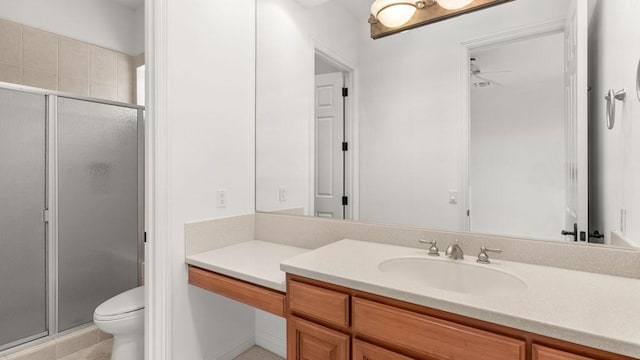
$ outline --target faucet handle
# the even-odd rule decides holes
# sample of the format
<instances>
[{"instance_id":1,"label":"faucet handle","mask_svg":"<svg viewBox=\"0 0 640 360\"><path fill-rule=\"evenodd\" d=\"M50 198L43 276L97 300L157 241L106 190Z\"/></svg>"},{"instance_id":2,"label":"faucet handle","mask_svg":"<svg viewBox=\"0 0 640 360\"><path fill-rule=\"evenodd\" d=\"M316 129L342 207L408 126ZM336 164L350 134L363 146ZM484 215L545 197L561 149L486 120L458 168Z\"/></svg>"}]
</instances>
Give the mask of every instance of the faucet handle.
<instances>
[{"instance_id":1,"label":"faucet handle","mask_svg":"<svg viewBox=\"0 0 640 360\"><path fill-rule=\"evenodd\" d=\"M490 262L489 256L488 254L489 252L501 254L503 250L499 249L495 249L487 248L485 246L481 246L480 252L478 256L477 262L483 264L489 264Z\"/></svg>"},{"instance_id":2,"label":"faucet handle","mask_svg":"<svg viewBox=\"0 0 640 360\"><path fill-rule=\"evenodd\" d=\"M419 239L419 243L424 244L429 244L431 245L429 249L428 255L433 256L439 256L439 250L437 246L437 242L435 240L429 241L421 239Z\"/></svg>"}]
</instances>

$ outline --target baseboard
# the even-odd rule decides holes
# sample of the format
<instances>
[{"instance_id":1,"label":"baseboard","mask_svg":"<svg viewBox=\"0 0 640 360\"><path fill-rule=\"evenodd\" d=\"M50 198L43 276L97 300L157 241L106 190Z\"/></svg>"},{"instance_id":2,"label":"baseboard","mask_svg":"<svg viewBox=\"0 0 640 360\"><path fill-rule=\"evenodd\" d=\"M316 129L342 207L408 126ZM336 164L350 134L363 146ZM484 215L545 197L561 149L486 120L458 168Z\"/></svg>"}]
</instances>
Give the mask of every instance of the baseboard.
<instances>
[{"instance_id":1,"label":"baseboard","mask_svg":"<svg viewBox=\"0 0 640 360\"><path fill-rule=\"evenodd\" d=\"M216 357L216 360L232 360L255 345L256 343L253 336L251 336L240 343L234 347L230 350Z\"/></svg>"},{"instance_id":2,"label":"baseboard","mask_svg":"<svg viewBox=\"0 0 640 360\"><path fill-rule=\"evenodd\" d=\"M286 339L280 338L267 333L262 333L260 334L256 334L255 339L255 344L281 357L286 358Z\"/></svg>"}]
</instances>

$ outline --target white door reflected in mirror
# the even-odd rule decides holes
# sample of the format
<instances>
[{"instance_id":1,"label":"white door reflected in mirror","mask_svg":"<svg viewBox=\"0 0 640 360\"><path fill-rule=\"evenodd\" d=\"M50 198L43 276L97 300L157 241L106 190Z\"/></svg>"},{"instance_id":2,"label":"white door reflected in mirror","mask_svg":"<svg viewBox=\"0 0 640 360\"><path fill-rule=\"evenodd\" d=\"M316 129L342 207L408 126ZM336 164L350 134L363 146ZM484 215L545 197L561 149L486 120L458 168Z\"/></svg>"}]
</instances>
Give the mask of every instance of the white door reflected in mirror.
<instances>
[{"instance_id":1,"label":"white door reflected in mirror","mask_svg":"<svg viewBox=\"0 0 640 360\"><path fill-rule=\"evenodd\" d=\"M344 127L344 103L343 99L344 77L342 72L332 72L328 73L315 75L315 107L314 117L315 127L314 131L315 137L315 173L314 212L315 216L333 218L344 219L346 214L345 204L343 204L345 174L342 144L345 138Z\"/></svg>"}]
</instances>

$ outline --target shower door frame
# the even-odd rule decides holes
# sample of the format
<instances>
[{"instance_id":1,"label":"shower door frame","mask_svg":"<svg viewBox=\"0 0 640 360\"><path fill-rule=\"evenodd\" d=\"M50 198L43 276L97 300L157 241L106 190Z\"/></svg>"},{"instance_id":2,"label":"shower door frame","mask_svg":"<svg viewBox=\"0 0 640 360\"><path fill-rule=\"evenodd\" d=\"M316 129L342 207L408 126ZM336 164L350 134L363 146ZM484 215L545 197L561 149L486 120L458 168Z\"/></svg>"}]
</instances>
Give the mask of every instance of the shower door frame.
<instances>
[{"instance_id":1,"label":"shower door frame","mask_svg":"<svg viewBox=\"0 0 640 360\"><path fill-rule=\"evenodd\" d=\"M49 194L49 118L48 99L47 94L30 91L26 91L17 88L12 84L0 82L0 89L19 92L32 95L39 95L43 97L45 108L42 118L44 131L43 138L44 142L43 146L44 154L44 165L42 182L44 186L43 211L42 216L44 231L42 239L44 244L44 258L46 263L44 264L45 274L44 278L45 282L44 286L45 296L44 312L45 312L44 324L45 330L41 332L18 339L8 343L0 343L0 357L12 352L16 349L24 348L26 344L31 344L42 341L42 339L47 338L50 334L49 328L50 320L49 312L50 298L48 293L50 269L49 270L50 258L50 254L49 235L50 231L48 222Z\"/></svg>"},{"instance_id":2,"label":"shower door frame","mask_svg":"<svg viewBox=\"0 0 640 360\"><path fill-rule=\"evenodd\" d=\"M0 357L28 348L92 325L89 322L58 333L58 216L58 133L57 108L58 98L65 98L133 109L137 109L138 165L138 261L137 267L138 277L138 284L141 284L141 267L140 260L144 251L145 223L144 207L145 201L145 127L144 106L82 96L67 93L4 82L0 82L0 88L9 90L45 96L45 159L45 206L43 217L45 224L45 238L46 280L46 329L44 333L31 336L16 341L17 345L0 351Z\"/></svg>"}]
</instances>

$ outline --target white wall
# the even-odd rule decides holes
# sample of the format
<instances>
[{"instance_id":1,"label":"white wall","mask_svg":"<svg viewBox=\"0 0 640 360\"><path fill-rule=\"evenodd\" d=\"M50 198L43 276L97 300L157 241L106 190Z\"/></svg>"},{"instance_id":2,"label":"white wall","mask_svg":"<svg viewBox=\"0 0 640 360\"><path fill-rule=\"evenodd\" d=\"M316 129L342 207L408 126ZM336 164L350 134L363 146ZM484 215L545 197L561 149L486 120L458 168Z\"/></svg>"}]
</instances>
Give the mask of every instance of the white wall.
<instances>
[{"instance_id":1,"label":"white wall","mask_svg":"<svg viewBox=\"0 0 640 360\"><path fill-rule=\"evenodd\" d=\"M460 71L459 43L510 30L563 18L568 10L568 1L546 1L542 7L539 0L519 0L374 41L370 40L361 42L360 63L360 168L360 219L368 221L422 226L432 228L462 230L461 212L458 206L448 204L448 190L457 189L462 195L460 173L461 131L460 119L462 112L459 101Z\"/></svg>"},{"instance_id":2,"label":"white wall","mask_svg":"<svg viewBox=\"0 0 640 360\"><path fill-rule=\"evenodd\" d=\"M134 21L133 35L133 39L132 49L135 55L137 55L144 52L145 46L145 14L144 5L137 8L134 12L134 16L133 23Z\"/></svg>"},{"instance_id":3,"label":"white wall","mask_svg":"<svg viewBox=\"0 0 640 360\"><path fill-rule=\"evenodd\" d=\"M303 7L293 0L260 0L258 4L257 93L257 149L256 169L258 210L265 211L290 208L304 207L306 215L312 213L309 204L313 184L310 177L313 160L313 142L311 128L313 121L314 97L314 61L316 44L329 48L340 56L353 63L357 62L356 22L352 16L334 2L310 8ZM279 186L287 186L287 202L279 202ZM325 19L332 19L331 26L327 26Z\"/></svg>"},{"instance_id":4,"label":"white wall","mask_svg":"<svg viewBox=\"0 0 640 360\"><path fill-rule=\"evenodd\" d=\"M256 308L255 313L255 339L256 345L260 346L286 359L286 319L267 313Z\"/></svg>"},{"instance_id":5,"label":"white wall","mask_svg":"<svg viewBox=\"0 0 640 360\"><path fill-rule=\"evenodd\" d=\"M610 231L620 231L620 210L627 209L626 238L640 247L640 174L640 104L635 90L636 69L638 64L640 51L640 23L636 20L640 10L640 2L633 0L620 0L618 1L599 1L590 25L589 48L589 82L592 89L590 93L590 215L590 231L597 230L605 233L607 244L610 240ZM617 103L616 123L613 130L607 130L605 123L605 104L603 97L608 89L620 90L625 87L628 92L626 101Z\"/></svg>"},{"instance_id":6,"label":"white wall","mask_svg":"<svg viewBox=\"0 0 640 360\"><path fill-rule=\"evenodd\" d=\"M357 60L356 20L334 2L308 8L293 0L259 0L258 5L257 77L256 88L256 131L259 135L256 142L256 187L257 209L261 211L302 207L307 215L313 213L309 202L313 185L310 177L313 164L313 148L312 127L314 114L315 46L329 49L340 58L355 64ZM286 358L285 321L256 310L255 329L256 343ZM286 186L287 199L284 203L279 201L279 186ZM327 26L325 19L332 19L331 25Z\"/></svg>"},{"instance_id":7,"label":"white wall","mask_svg":"<svg viewBox=\"0 0 640 360\"><path fill-rule=\"evenodd\" d=\"M29 26L93 44L109 49L131 55L136 55L144 51L144 18L140 15L136 16L136 11L110 0L68 0L62 1L40 0L2 0L0 4L0 18L24 24Z\"/></svg>"},{"instance_id":8,"label":"white wall","mask_svg":"<svg viewBox=\"0 0 640 360\"><path fill-rule=\"evenodd\" d=\"M252 308L194 287L187 284L187 268L184 262L184 223L195 221L254 212L254 9L254 0L170 0L168 4L169 99L167 105L169 110L170 168L169 190L171 202L170 227L173 241L172 282L172 359L229 359L254 342L254 312ZM227 189L227 208L216 208L216 189Z\"/></svg>"},{"instance_id":9,"label":"white wall","mask_svg":"<svg viewBox=\"0 0 640 360\"><path fill-rule=\"evenodd\" d=\"M502 87L490 87L471 90L470 159L471 209L471 232L490 233L529 238L563 240L560 231L565 227L565 190L564 167L565 161L564 78L560 77L555 81L509 85ZM560 38L558 52L563 55L563 42ZM562 68L564 63L560 61L558 65Z\"/></svg>"}]
</instances>

